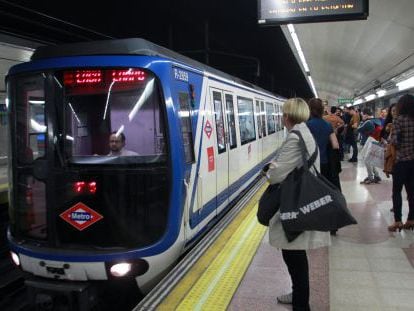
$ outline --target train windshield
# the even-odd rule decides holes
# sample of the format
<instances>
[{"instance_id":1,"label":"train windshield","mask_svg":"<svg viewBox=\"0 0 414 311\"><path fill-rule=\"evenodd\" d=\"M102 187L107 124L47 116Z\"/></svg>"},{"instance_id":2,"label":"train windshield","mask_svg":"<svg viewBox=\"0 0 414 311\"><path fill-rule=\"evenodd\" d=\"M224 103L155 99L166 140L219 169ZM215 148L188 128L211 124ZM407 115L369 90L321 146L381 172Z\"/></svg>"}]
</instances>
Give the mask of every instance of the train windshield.
<instances>
[{"instance_id":1,"label":"train windshield","mask_svg":"<svg viewBox=\"0 0 414 311\"><path fill-rule=\"evenodd\" d=\"M144 247L159 240L165 232L167 225L170 176L165 122L166 118L165 108L156 77L150 71L138 68L118 69L107 68L95 69L71 69L8 77L8 92L11 105L11 135L13 157L11 193L11 232L14 237L21 240L41 242L50 247L71 247L76 248L93 247L102 248L125 247L129 248Z\"/></svg>"},{"instance_id":2,"label":"train windshield","mask_svg":"<svg viewBox=\"0 0 414 311\"><path fill-rule=\"evenodd\" d=\"M65 90L65 131L65 153L71 163L84 164L127 164L136 162L155 161L165 160L165 143L164 126L160 110L159 95L155 77L149 72L137 69L121 70L117 69L99 70L69 70L63 72L63 82Z\"/></svg>"}]
</instances>

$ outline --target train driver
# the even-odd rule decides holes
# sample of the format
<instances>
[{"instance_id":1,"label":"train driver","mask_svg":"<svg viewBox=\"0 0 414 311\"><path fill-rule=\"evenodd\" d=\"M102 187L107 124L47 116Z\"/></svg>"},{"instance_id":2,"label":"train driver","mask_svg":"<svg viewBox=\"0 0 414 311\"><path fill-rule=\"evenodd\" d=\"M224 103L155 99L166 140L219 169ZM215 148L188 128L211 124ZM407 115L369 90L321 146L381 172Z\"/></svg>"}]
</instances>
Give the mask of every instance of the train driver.
<instances>
[{"instance_id":1,"label":"train driver","mask_svg":"<svg viewBox=\"0 0 414 311\"><path fill-rule=\"evenodd\" d=\"M135 156L139 155L138 153L124 148L126 143L126 139L124 134L122 133L117 134L117 132L112 132L109 137L109 143L110 151L108 155L109 156Z\"/></svg>"}]
</instances>

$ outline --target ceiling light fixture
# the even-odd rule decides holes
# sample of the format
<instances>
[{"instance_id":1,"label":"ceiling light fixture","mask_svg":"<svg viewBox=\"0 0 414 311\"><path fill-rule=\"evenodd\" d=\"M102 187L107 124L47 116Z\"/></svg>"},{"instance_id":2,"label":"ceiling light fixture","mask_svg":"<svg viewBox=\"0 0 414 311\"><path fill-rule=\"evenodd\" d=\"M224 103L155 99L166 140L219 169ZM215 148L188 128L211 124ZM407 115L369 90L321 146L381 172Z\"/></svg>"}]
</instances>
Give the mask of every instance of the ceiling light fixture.
<instances>
[{"instance_id":1,"label":"ceiling light fixture","mask_svg":"<svg viewBox=\"0 0 414 311\"><path fill-rule=\"evenodd\" d=\"M378 97L382 97L386 95L387 91L383 89L379 89L376 93Z\"/></svg>"},{"instance_id":2,"label":"ceiling light fixture","mask_svg":"<svg viewBox=\"0 0 414 311\"><path fill-rule=\"evenodd\" d=\"M370 101L376 98L376 95L375 94L371 94L365 97L366 102L367 101Z\"/></svg>"},{"instance_id":3,"label":"ceiling light fixture","mask_svg":"<svg viewBox=\"0 0 414 311\"><path fill-rule=\"evenodd\" d=\"M354 107L356 105L358 105L364 102L365 101L361 98L358 99L353 102Z\"/></svg>"},{"instance_id":4,"label":"ceiling light fixture","mask_svg":"<svg viewBox=\"0 0 414 311\"><path fill-rule=\"evenodd\" d=\"M294 28L293 24L288 24L287 27L289 31L291 37L293 41L301 62L304 70L307 76L313 92L316 98L317 97L318 97L313 81L310 75L310 70L305 58L303 51L301 47L300 42Z\"/></svg>"},{"instance_id":5,"label":"ceiling light fixture","mask_svg":"<svg viewBox=\"0 0 414 311\"><path fill-rule=\"evenodd\" d=\"M309 74L308 78L311 85L312 90L316 98L318 97L318 96L313 80L311 76Z\"/></svg>"},{"instance_id":6,"label":"ceiling light fixture","mask_svg":"<svg viewBox=\"0 0 414 311\"><path fill-rule=\"evenodd\" d=\"M400 82L396 84L398 88L400 91L403 90L408 89L414 87L414 76L412 77L407 79Z\"/></svg>"}]
</instances>

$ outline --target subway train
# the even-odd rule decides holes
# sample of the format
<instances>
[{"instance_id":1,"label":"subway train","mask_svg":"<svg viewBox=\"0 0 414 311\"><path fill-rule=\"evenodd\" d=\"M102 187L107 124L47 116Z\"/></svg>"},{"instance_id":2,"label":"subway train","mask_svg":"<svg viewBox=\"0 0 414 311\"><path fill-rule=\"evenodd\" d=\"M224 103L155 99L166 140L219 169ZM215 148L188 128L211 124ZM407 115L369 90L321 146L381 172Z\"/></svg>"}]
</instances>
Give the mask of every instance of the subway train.
<instances>
[{"instance_id":1,"label":"subway train","mask_svg":"<svg viewBox=\"0 0 414 311\"><path fill-rule=\"evenodd\" d=\"M137 38L67 44L37 48L29 62L13 66L6 77L10 132L9 198L10 208L10 222L8 237L13 261L25 274L31 300L37 304L53 304L63 297L74 309L87 310L108 293L125 292L126 287L143 294L147 293L177 261L232 205L236 198L256 180L264 163L273 157L284 136L284 130L281 121L283 98L258 87L143 39Z\"/></svg>"}]
</instances>

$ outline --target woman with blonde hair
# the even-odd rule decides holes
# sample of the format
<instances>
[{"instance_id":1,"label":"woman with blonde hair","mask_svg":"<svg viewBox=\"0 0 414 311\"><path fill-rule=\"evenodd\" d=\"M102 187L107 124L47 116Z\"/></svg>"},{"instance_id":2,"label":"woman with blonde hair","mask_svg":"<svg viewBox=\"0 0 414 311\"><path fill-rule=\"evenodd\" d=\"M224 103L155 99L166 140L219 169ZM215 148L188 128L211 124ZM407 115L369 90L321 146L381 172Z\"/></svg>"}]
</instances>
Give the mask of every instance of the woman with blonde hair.
<instances>
[{"instance_id":1,"label":"woman with blonde hair","mask_svg":"<svg viewBox=\"0 0 414 311\"><path fill-rule=\"evenodd\" d=\"M282 255L292 280L292 293L281 296L277 298L278 302L283 303L292 303L294 311L298 310L310 310L309 301L309 277L308 264L306 250L311 249L328 246L330 245L330 236L329 232L312 231L305 231L300 234L292 241L288 242L280 220L280 214L278 211L269 223L269 243L273 246L282 250ZM276 184L282 182L294 169L303 166L302 151L299 136L293 132L298 131L302 136L306 146L306 152L308 160L318 147L310 131L305 122L309 119L310 112L307 104L302 98L291 98L285 102L282 109L283 113L282 119L285 126L289 132L285 140L280 148L277 152L276 158L265 167L269 168L263 173L267 178L269 183ZM319 170L319 154L314 162L314 166Z\"/></svg>"}]
</instances>

